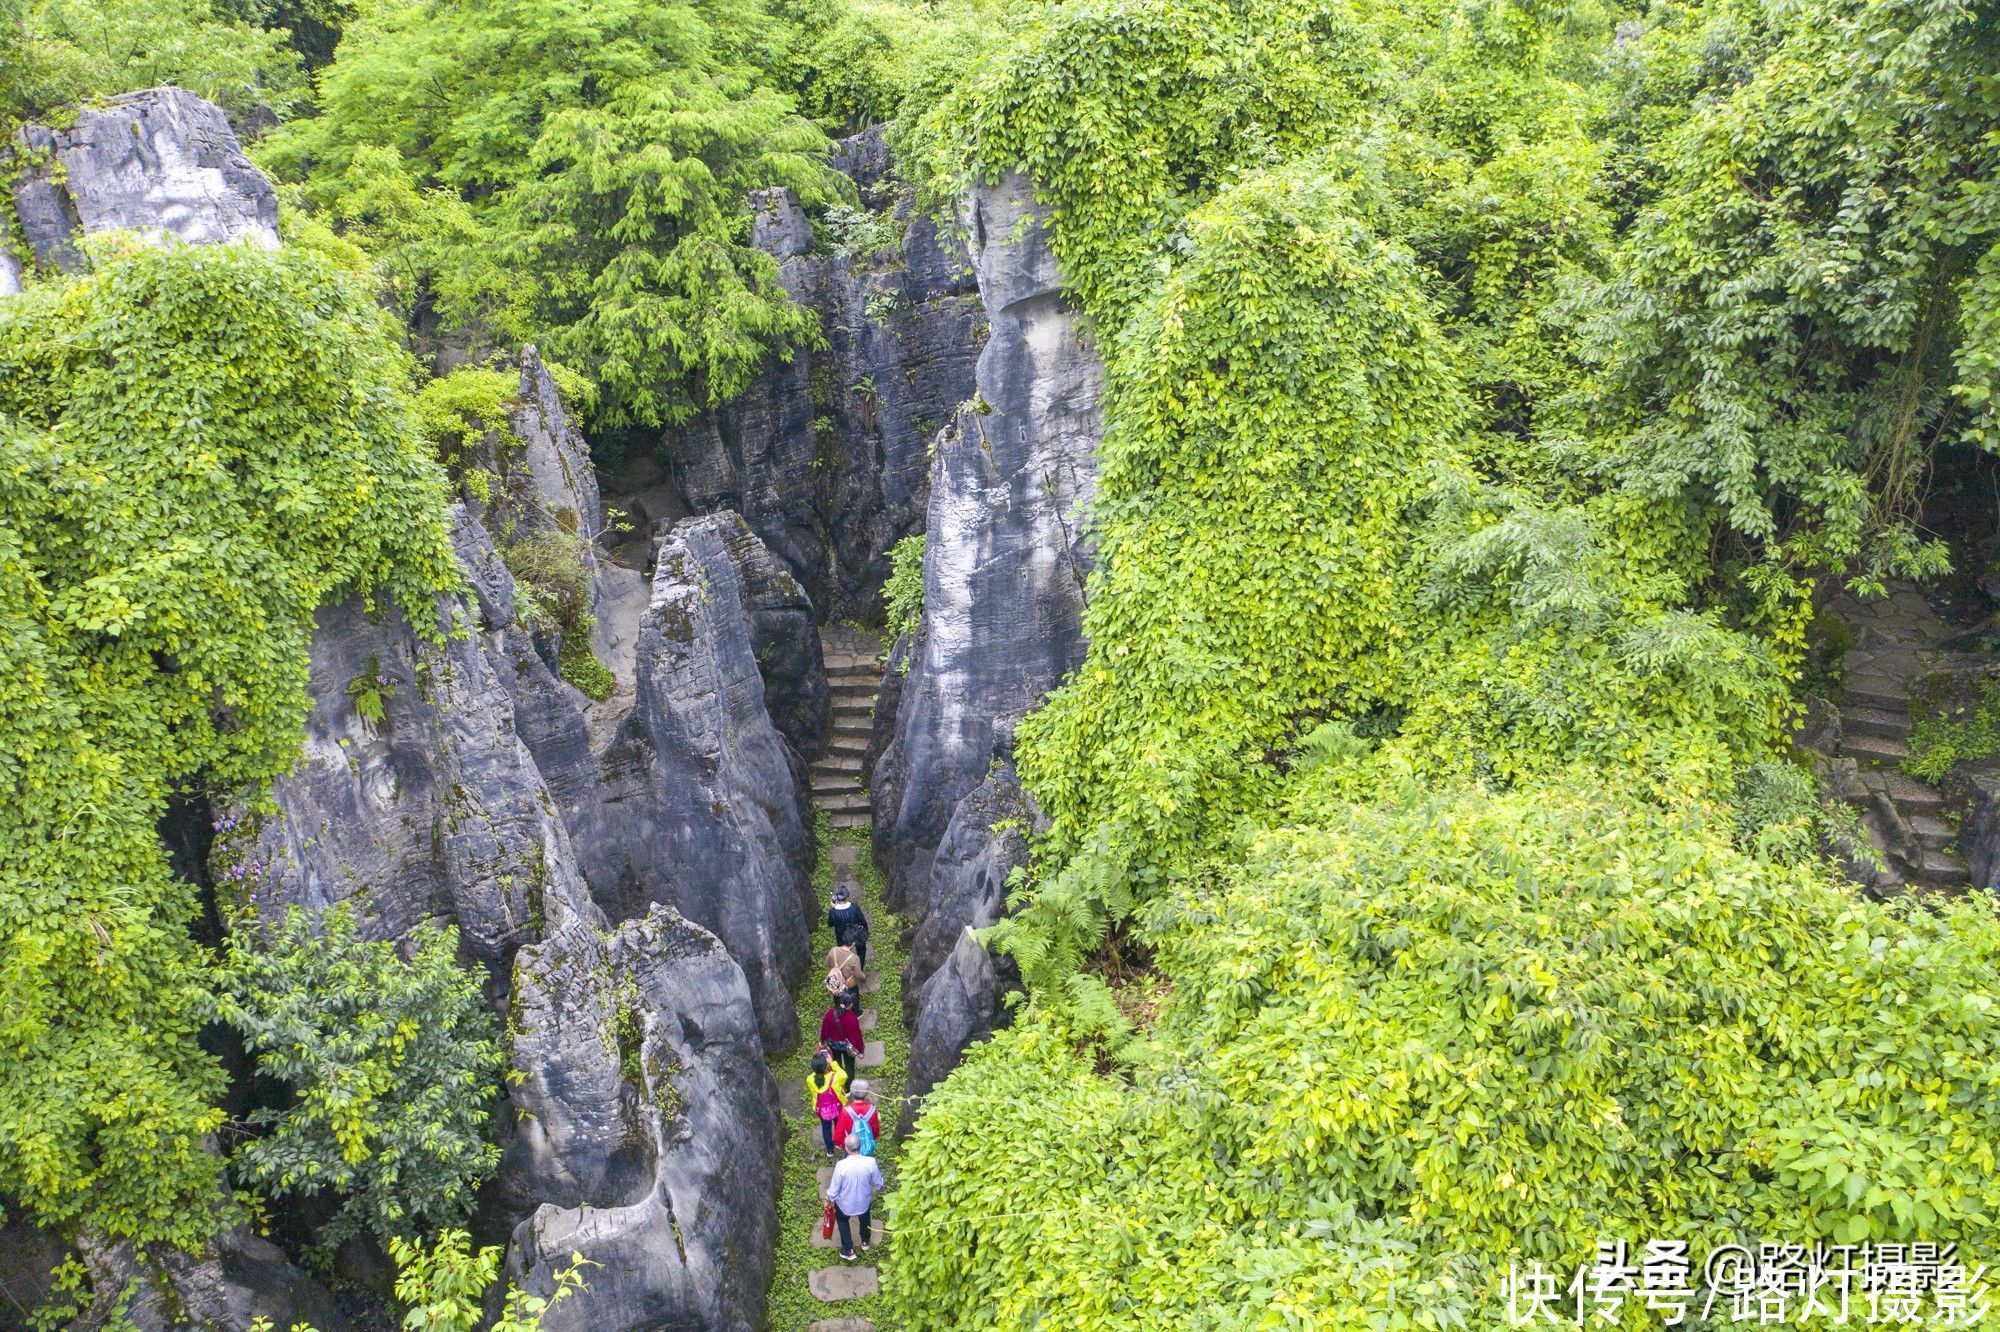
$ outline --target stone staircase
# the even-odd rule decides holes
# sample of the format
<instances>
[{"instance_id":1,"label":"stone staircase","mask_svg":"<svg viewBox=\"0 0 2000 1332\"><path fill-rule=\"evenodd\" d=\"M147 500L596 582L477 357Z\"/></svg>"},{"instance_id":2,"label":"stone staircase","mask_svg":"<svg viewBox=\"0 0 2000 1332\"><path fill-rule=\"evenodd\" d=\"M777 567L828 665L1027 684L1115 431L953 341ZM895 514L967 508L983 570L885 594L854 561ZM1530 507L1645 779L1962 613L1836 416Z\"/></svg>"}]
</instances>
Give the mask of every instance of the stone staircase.
<instances>
[{"instance_id":1,"label":"stone staircase","mask_svg":"<svg viewBox=\"0 0 2000 1332\"><path fill-rule=\"evenodd\" d=\"M832 730L829 750L811 766L811 790L816 807L827 814L834 829L857 827L869 822L870 808L867 794L861 783L862 770L871 735L874 702L882 672L880 644L850 631L836 637L829 634L823 647L832 711Z\"/></svg>"},{"instance_id":2,"label":"stone staircase","mask_svg":"<svg viewBox=\"0 0 2000 1332\"><path fill-rule=\"evenodd\" d=\"M1912 687L1927 676L1957 664L1958 654L1945 649L1958 629L1940 617L1917 587L1899 584L1887 598L1862 602L1840 597L1832 608L1855 633L1855 646L1844 656L1842 684L1834 700L1838 716L1837 755L1853 760L1852 771L1840 773L1835 792L1860 811L1864 829L1887 869L1863 874L1877 891L1891 891L1906 884L1938 889L1962 886L1970 874L1956 847L1958 830L1945 816L1948 801L1936 787L1897 770L1909 754L1908 739L1913 728Z\"/></svg>"}]
</instances>

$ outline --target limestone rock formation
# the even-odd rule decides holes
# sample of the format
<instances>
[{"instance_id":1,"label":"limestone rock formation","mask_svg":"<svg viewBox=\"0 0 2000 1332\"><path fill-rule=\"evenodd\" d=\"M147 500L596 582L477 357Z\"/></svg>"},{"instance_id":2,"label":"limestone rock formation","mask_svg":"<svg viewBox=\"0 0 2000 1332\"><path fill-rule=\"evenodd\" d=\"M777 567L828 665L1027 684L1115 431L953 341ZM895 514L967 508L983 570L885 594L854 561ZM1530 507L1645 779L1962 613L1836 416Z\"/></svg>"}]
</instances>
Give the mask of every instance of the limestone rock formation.
<instances>
[{"instance_id":1,"label":"limestone rock formation","mask_svg":"<svg viewBox=\"0 0 2000 1332\"><path fill-rule=\"evenodd\" d=\"M226 890L234 883L267 912L298 904L314 914L351 900L370 936L399 939L427 920L455 922L471 955L498 966L520 945L540 937L554 899L572 913L586 908L589 896L571 850L568 833L515 726L513 702L477 636L459 636L424 644L393 608L371 618L358 600L321 609L312 645L310 687L314 702L298 767L272 784L276 813L217 843L216 880ZM466 623L465 607L449 605L451 622Z\"/></svg>"},{"instance_id":2,"label":"limestone rock formation","mask_svg":"<svg viewBox=\"0 0 2000 1332\"><path fill-rule=\"evenodd\" d=\"M998 921L1005 913L1008 876L1029 861L1029 836L1040 828L1038 811L1020 784L1009 757L997 758L985 779L955 806L952 819L932 861L926 896L919 911L905 972L904 1014L911 1037L903 1123L911 1123L923 1097L956 1066L967 1048L1009 1020L1003 998L1019 985L1019 971L1010 957L990 955L973 933ZM1003 726L1001 743L1006 744L1010 734Z\"/></svg>"},{"instance_id":3,"label":"limestone rock formation","mask_svg":"<svg viewBox=\"0 0 2000 1332\"><path fill-rule=\"evenodd\" d=\"M600 760L602 784L597 801L581 809L574 827L590 884L614 918L632 918L653 903L666 903L717 934L744 969L767 1048L785 1050L798 1038L790 985L805 970L812 899L808 878L813 852L801 761L771 719L758 647L759 621L782 642L766 646L763 657L796 657L824 681L809 617L779 613L760 602L758 595L788 581L738 516L726 513L685 520L662 541L637 649L637 698Z\"/></svg>"},{"instance_id":4,"label":"limestone rock formation","mask_svg":"<svg viewBox=\"0 0 2000 1332\"><path fill-rule=\"evenodd\" d=\"M920 987L914 999L923 1018L911 1033L901 1125L906 1132L921 1111L921 1099L956 1067L968 1048L1005 1024L1008 1014L1003 1002L1008 990L1018 987L1018 975L1000 971L1006 959L993 957L969 929L962 931L946 960Z\"/></svg>"},{"instance_id":5,"label":"limestone rock formation","mask_svg":"<svg viewBox=\"0 0 2000 1332\"><path fill-rule=\"evenodd\" d=\"M894 710L895 739L878 764L874 792L875 842L893 906L921 904L932 860L959 802L981 782L995 756L995 728L1024 715L1083 658L1084 580L1091 557L1085 523L1095 478L1094 450L1101 431L1101 366L1061 293L1061 277L1026 179L1013 176L974 190L966 206L966 229L992 332L978 363L978 400L958 414L936 441L926 539L923 624Z\"/></svg>"},{"instance_id":6,"label":"limestone rock formation","mask_svg":"<svg viewBox=\"0 0 2000 1332\"><path fill-rule=\"evenodd\" d=\"M302 1324L324 1332L346 1332L349 1322L326 1289L291 1264L280 1248L239 1226L220 1231L198 1257L169 1247L141 1257L129 1242L80 1241L78 1250L99 1299L82 1321L85 1325L128 1326L143 1332L194 1329L198 1332L244 1332L255 1320L268 1319L274 1327L289 1328ZM133 1294L120 1319L114 1310L118 1300L128 1289Z\"/></svg>"},{"instance_id":7,"label":"limestone rock formation","mask_svg":"<svg viewBox=\"0 0 2000 1332\"><path fill-rule=\"evenodd\" d=\"M789 362L772 361L744 394L675 432L662 446L675 461L676 483L690 512L735 509L802 584L825 620L874 617L891 545L924 525L930 437L973 392L973 368L985 324L961 243L915 207L911 194L887 178L887 151L878 128L841 144L833 163L854 177L872 214L835 214L815 251L811 226L787 190L763 191L753 200L755 241L780 260L780 279L796 301L817 313L827 347L797 350Z\"/></svg>"},{"instance_id":8,"label":"limestone rock formation","mask_svg":"<svg viewBox=\"0 0 2000 1332\"><path fill-rule=\"evenodd\" d=\"M926 893L905 915L914 925L906 973L919 982L941 966L966 928L980 929L997 922L1004 913L1008 878L1014 869L1028 863L1030 835L1037 826L1038 814L1021 785L1010 758L997 759L983 782L956 805L950 824L932 860ZM921 1025L914 988L906 988L904 1002L911 1029Z\"/></svg>"},{"instance_id":9,"label":"limestone rock formation","mask_svg":"<svg viewBox=\"0 0 2000 1332\"><path fill-rule=\"evenodd\" d=\"M912 1035L908 1089L912 1111L973 1043L1006 1021L1003 997L1019 980L1009 959L990 957L972 932L1001 918L1009 872L1027 860L1027 837L1036 815L1011 765L1012 726L1082 661L1084 584L1091 556L1086 525L1101 426L1101 367L1062 296L1061 277L1028 183L1018 175L973 191L965 204L965 227L992 333L978 362L978 395L939 435L935 448L926 539L923 622L896 647L876 705L876 735L869 752L876 856L885 871L889 901L912 917L914 933L902 991Z\"/></svg>"},{"instance_id":10,"label":"limestone rock formation","mask_svg":"<svg viewBox=\"0 0 2000 1332\"><path fill-rule=\"evenodd\" d=\"M163 87L116 97L103 107L81 109L69 129L26 126L17 139L29 168L14 184L15 204L25 238L41 266L69 268L78 263L74 237L118 229L200 243L243 241L272 250L279 244L275 190L250 162L220 108L180 88Z\"/></svg>"},{"instance_id":11,"label":"limestone rock formation","mask_svg":"<svg viewBox=\"0 0 2000 1332\"><path fill-rule=\"evenodd\" d=\"M776 1100L743 975L716 938L667 908L657 907L607 938L579 923L522 952L517 964L515 1063L530 1075L510 1094L519 1128L509 1149L509 1186L543 1201L515 1229L509 1272L527 1288L546 1292L575 1253L591 1261L586 1289L557 1306L548 1322L552 1331L657 1328L749 1329L761 1326L772 1261L780 1132Z\"/></svg>"}]
</instances>

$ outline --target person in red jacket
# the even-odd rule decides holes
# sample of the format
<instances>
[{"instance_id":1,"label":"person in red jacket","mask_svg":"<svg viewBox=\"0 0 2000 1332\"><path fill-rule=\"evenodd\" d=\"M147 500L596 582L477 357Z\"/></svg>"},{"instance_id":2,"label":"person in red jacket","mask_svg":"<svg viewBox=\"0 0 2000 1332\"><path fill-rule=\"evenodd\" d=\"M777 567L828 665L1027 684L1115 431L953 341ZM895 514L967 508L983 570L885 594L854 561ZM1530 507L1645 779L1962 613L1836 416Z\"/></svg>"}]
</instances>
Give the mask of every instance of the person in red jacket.
<instances>
[{"instance_id":1,"label":"person in red jacket","mask_svg":"<svg viewBox=\"0 0 2000 1332\"><path fill-rule=\"evenodd\" d=\"M835 1125L835 1142L848 1142L848 1135L855 1134L857 1122L865 1122L870 1134L863 1154L873 1155L874 1143L880 1140L881 1128L878 1109L872 1101L870 1082L866 1079L857 1079L853 1082L850 1095Z\"/></svg>"},{"instance_id":2,"label":"person in red jacket","mask_svg":"<svg viewBox=\"0 0 2000 1332\"><path fill-rule=\"evenodd\" d=\"M819 1040L840 1063L850 1079L854 1071L856 1058L865 1051L865 1043L859 1021L859 996L854 990L843 992L823 1016ZM837 1135L833 1140L837 1143L843 1140Z\"/></svg>"}]
</instances>

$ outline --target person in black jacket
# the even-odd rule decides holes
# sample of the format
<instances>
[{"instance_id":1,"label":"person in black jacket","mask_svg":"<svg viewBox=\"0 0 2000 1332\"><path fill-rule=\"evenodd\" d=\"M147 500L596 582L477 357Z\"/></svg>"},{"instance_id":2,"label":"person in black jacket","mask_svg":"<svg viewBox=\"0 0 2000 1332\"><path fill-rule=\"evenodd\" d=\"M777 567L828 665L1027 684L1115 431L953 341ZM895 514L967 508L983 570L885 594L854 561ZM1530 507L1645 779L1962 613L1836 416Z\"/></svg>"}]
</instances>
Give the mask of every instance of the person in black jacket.
<instances>
[{"instance_id":1,"label":"person in black jacket","mask_svg":"<svg viewBox=\"0 0 2000 1332\"><path fill-rule=\"evenodd\" d=\"M835 885L832 894L832 903L828 915L828 923L832 930L837 944L853 948L859 961L865 970L869 929L867 918L858 905L851 900L848 889L843 885Z\"/></svg>"}]
</instances>

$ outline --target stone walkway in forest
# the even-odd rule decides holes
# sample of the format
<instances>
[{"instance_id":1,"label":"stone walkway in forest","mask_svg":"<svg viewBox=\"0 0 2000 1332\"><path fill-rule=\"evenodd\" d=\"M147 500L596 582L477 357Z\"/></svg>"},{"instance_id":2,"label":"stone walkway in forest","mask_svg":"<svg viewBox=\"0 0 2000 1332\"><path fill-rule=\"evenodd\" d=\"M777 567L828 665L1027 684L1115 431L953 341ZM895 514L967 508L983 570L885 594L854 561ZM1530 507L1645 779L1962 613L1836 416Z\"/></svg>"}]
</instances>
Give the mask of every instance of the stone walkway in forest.
<instances>
[{"instance_id":1,"label":"stone walkway in forest","mask_svg":"<svg viewBox=\"0 0 2000 1332\"><path fill-rule=\"evenodd\" d=\"M833 886L841 885L870 918L869 964L862 985L864 1047L855 1074L870 1080L885 1132L876 1155L892 1182L894 1148L886 1138L901 1102L908 1043L901 1020L901 927L881 903L881 880L870 855L868 802L861 778L881 671L879 642L861 631L829 626L822 642L833 706L832 747L812 768L812 789L821 838L821 864L815 879L814 967L799 1001L801 1048L774 1065L787 1132L779 1222L781 1229L767 1325L774 1332L888 1332L880 1269L868 1260L881 1254L889 1238L880 1198L874 1210L872 1252L853 1264L838 1259L838 1235L821 1237L824 1190L832 1172L823 1153L819 1124L805 1100L803 1077L818 1043L819 1022L829 998L818 976L833 939L824 919Z\"/></svg>"},{"instance_id":2,"label":"stone walkway in forest","mask_svg":"<svg viewBox=\"0 0 2000 1332\"><path fill-rule=\"evenodd\" d=\"M1965 629L1941 616L1923 590L1909 583L1893 583L1886 597L1864 600L1842 595L1829 607L1854 634L1853 647L1844 655L1841 685L1834 698L1839 721L1838 754L1856 761L1851 786L1835 792L1860 811L1864 828L1884 862L1881 871L1867 873L1877 891L1891 891L1905 883L1934 888L1962 886L1969 871L1956 846L1958 831L1945 816L1947 801L1937 787L1897 770L1909 754L1907 742L1913 727L1912 688L1934 672L1976 668L1991 663L1985 654L1950 650Z\"/></svg>"}]
</instances>

